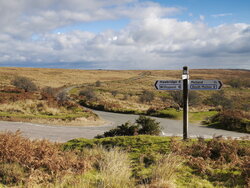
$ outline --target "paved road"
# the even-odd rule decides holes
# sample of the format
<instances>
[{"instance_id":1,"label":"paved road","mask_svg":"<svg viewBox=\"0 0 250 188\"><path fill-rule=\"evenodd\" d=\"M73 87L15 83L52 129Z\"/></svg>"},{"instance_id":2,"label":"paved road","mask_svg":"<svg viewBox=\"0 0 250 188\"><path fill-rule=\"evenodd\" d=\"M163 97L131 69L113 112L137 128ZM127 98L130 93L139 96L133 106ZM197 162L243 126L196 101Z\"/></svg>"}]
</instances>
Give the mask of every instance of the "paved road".
<instances>
[{"instance_id":1,"label":"paved road","mask_svg":"<svg viewBox=\"0 0 250 188\"><path fill-rule=\"evenodd\" d=\"M32 139L48 139L52 141L61 142L65 142L71 139L83 137L86 138L92 138L98 134L101 134L106 131L110 129L127 121L133 122L139 116L135 115L122 114L105 112L97 111L93 111L101 117L109 122L105 125L99 126L80 127L76 127L70 126L71 127L60 126L56 126L42 125L30 123L14 122L10 122L0 121L0 131L13 131L20 130L23 134L23 135L28 137ZM197 125L192 125L192 123L189 127L189 132L190 136L195 137L200 136L207 137L211 137L214 135L218 136L220 135L228 137L228 136L233 137L243 137L250 136L250 134L240 133L210 128L205 127ZM181 121L159 118L154 118L160 122L163 129L163 134L167 136L171 136L173 135L178 136L182 136L182 123Z\"/></svg>"}]
</instances>

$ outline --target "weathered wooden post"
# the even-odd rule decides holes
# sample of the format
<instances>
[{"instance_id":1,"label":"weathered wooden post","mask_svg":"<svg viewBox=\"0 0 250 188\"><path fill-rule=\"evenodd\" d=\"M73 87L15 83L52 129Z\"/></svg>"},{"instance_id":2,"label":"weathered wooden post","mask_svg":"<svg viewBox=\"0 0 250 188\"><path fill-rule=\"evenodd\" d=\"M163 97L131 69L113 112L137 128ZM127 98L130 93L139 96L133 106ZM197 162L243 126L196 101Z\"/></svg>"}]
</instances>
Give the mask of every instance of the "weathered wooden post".
<instances>
[{"instance_id":1,"label":"weathered wooden post","mask_svg":"<svg viewBox=\"0 0 250 188\"><path fill-rule=\"evenodd\" d=\"M188 92L189 94L188 89L189 75L188 68L189 67L185 66L183 68L183 73L182 77L183 83L183 138L184 140L188 139Z\"/></svg>"}]
</instances>

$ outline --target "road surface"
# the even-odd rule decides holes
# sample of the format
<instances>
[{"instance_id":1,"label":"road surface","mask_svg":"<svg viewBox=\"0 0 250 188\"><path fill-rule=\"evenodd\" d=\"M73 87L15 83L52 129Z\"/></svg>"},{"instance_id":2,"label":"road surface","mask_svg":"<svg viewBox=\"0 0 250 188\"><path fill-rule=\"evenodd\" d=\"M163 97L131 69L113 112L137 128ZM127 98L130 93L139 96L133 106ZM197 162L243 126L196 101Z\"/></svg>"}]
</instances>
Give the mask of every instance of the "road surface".
<instances>
[{"instance_id":1,"label":"road surface","mask_svg":"<svg viewBox=\"0 0 250 188\"><path fill-rule=\"evenodd\" d=\"M15 131L20 130L24 136L33 139L47 139L51 141L60 142L65 142L71 139L83 137L84 138L92 138L98 134L101 134L106 131L110 129L128 121L134 122L138 117L137 115L122 114L98 111L93 111L97 114L102 118L108 121L105 125L97 126L80 127L74 126L56 126L42 125L30 123L14 122L10 122L0 121L0 131ZM214 136L219 136L221 135L227 137L249 137L250 134L245 133L241 133L223 130L211 128L208 128L203 126L190 124L189 127L189 135L192 137L196 137L201 136L207 138ZM162 134L166 136L182 136L182 121L160 118L153 118L160 122L160 124L163 128Z\"/></svg>"}]
</instances>

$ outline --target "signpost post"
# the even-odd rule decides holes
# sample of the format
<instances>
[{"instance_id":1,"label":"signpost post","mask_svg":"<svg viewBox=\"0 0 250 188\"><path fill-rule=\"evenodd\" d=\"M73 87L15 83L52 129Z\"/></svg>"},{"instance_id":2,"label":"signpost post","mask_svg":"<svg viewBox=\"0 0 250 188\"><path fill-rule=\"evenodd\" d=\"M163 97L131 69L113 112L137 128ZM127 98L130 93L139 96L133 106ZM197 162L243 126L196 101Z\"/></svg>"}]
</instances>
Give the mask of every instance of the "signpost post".
<instances>
[{"instance_id":1,"label":"signpost post","mask_svg":"<svg viewBox=\"0 0 250 188\"><path fill-rule=\"evenodd\" d=\"M183 138L184 140L188 139L188 98L189 90L220 90L222 86L223 85L221 81L217 80L189 80L189 74L188 67L184 65L183 69L182 80L157 80L155 83L155 88L158 90L183 90Z\"/></svg>"},{"instance_id":2,"label":"signpost post","mask_svg":"<svg viewBox=\"0 0 250 188\"><path fill-rule=\"evenodd\" d=\"M182 77L183 81L183 138L184 140L188 139L188 88L189 74L188 67L186 66L184 67L183 68L183 73Z\"/></svg>"}]
</instances>

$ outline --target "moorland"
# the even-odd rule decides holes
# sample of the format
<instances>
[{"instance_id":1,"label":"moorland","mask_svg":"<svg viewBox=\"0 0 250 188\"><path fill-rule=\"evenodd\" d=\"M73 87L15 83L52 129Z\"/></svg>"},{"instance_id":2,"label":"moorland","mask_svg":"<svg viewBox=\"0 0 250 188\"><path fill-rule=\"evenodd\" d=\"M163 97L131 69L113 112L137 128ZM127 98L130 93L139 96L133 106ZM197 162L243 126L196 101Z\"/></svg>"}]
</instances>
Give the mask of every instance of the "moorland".
<instances>
[{"instance_id":1,"label":"moorland","mask_svg":"<svg viewBox=\"0 0 250 188\"><path fill-rule=\"evenodd\" d=\"M180 79L182 71L172 70L158 70L150 71L134 70L126 71L104 70L79 70L57 69L19 68L1 68L0 73L1 84L0 87L0 117L2 120L19 121L28 121L40 123L67 125L96 125L104 123L94 113L84 107L106 111L146 115L177 119L182 119L182 93L173 91L159 91L154 88L155 80ZM220 128L245 132L249 132L250 88L250 71L246 70L190 70L190 79L220 80L224 83L221 91L193 91L189 93L190 117L190 121ZM20 76L26 78L35 84L37 89L33 91L26 91L13 85L13 80L20 80Z\"/></svg>"},{"instance_id":2,"label":"moorland","mask_svg":"<svg viewBox=\"0 0 250 188\"><path fill-rule=\"evenodd\" d=\"M88 188L101 187L125 188L136 187L147 187L151 188L166 187L250 187L250 143L249 138L236 139L216 137L212 139L197 138L184 141L177 137L166 137L158 136L158 123L145 116L140 116L141 128L136 124L125 124L93 139L78 138L64 143L54 143L47 140L31 140L18 133L0 132L0 187L84 187ZM182 118L182 98L180 92L157 91L154 87L155 80L180 79L182 71L171 71L167 70L151 71L72 70L58 69L11 68L0 68L0 114L1 120L14 121L23 121L67 126L72 125L99 125L104 122L88 108L121 113L128 113L176 119ZM223 89L219 91L202 91L190 92L190 120L194 122L203 122L204 126L210 126L229 130L250 133L250 70L190 70L190 79L217 79L223 81ZM125 136L129 132L129 136Z\"/></svg>"}]
</instances>

